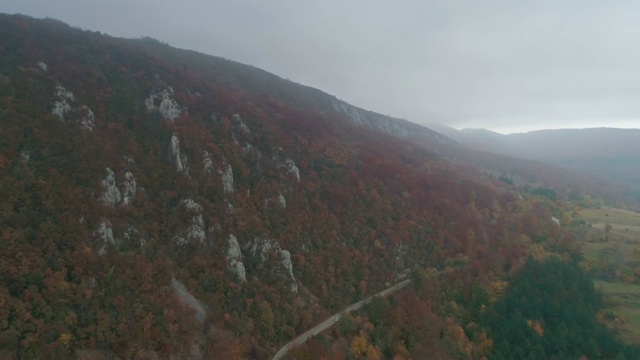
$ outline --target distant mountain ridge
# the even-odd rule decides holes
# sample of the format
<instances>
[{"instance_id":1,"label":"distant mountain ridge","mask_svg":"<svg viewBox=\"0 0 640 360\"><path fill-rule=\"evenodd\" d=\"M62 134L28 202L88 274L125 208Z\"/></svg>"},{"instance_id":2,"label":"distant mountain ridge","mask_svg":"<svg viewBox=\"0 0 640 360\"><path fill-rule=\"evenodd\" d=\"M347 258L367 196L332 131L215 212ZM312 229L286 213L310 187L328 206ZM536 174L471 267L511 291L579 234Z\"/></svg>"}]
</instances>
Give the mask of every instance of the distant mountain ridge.
<instances>
[{"instance_id":1,"label":"distant mountain ridge","mask_svg":"<svg viewBox=\"0 0 640 360\"><path fill-rule=\"evenodd\" d=\"M564 166L573 170L611 180L636 186L640 186L640 129L592 128L586 129L572 129L542 130L504 135L483 129L465 129L452 136L462 144L472 148L517 157L553 163Z\"/></svg>"}]
</instances>

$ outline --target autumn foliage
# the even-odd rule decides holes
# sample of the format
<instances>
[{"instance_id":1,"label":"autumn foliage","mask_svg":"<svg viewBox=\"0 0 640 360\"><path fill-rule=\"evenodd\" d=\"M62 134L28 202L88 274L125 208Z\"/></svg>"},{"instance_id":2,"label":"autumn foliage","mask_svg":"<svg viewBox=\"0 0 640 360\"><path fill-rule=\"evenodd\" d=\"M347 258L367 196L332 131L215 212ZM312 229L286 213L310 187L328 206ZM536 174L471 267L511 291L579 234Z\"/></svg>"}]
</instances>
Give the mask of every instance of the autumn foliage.
<instances>
[{"instance_id":1,"label":"autumn foliage","mask_svg":"<svg viewBox=\"0 0 640 360\"><path fill-rule=\"evenodd\" d=\"M295 336L336 311L409 276L413 287L392 299L380 299L363 315L355 315L334 328L332 347L310 342L308 346L336 359L347 353L352 357L409 359L432 353L432 358L481 358L490 355L495 343L480 323L484 308L503 294L506 282L525 264L535 241L540 253L551 252L570 259L574 246L570 236L550 221L553 203L533 196L518 197L518 190L472 167L459 167L423 146L351 124L331 106L335 98L314 89L297 85L246 65L170 47L152 39L125 40L75 29L55 21L0 15L0 119L2 130L0 145L0 358L161 358L192 356L217 359L267 358ZM74 101L91 109L95 117L95 131L84 130L72 117L61 119L52 114L57 84L74 93ZM130 204L104 205L105 168L109 167L120 185L129 171L135 178L139 189ZM145 98L163 86L170 86L182 112L173 121L145 107ZM184 211L185 198L199 203L206 240L179 242L175 239L189 229L195 216ZM289 252L298 291L293 292L274 245L263 253L251 253L257 238L268 240ZM228 238L231 233L238 239L247 276L245 283L229 272ZM196 321L196 311L175 293L171 279L179 280L207 311L205 320ZM167 154L173 134L179 138L187 169L178 172ZM233 171L233 192L224 190L220 174L226 163ZM107 220L111 226L114 241L105 244L96 231ZM300 180L287 165L289 160L297 166ZM205 167L205 150L211 160L212 172Z\"/></svg>"}]
</instances>

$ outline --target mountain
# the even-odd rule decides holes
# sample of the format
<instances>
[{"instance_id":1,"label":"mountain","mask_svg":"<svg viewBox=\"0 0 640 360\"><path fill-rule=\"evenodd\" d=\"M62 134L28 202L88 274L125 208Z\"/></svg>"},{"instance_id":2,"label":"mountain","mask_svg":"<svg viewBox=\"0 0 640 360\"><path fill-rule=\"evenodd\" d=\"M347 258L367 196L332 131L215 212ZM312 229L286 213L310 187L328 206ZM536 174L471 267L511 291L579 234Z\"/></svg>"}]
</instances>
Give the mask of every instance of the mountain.
<instances>
[{"instance_id":1,"label":"mountain","mask_svg":"<svg viewBox=\"0 0 640 360\"><path fill-rule=\"evenodd\" d=\"M504 135L481 129L464 129L455 137L457 141L472 148L517 157L557 164L580 173L605 179L619 183L630 185L637 189L640 184L640 171L637 166L640 162L640 130L636 129L593 128L589 129L574 129L544 130Z\"/></svg>"},{"instance_id":2,"label":"mountain","mask_svg":"<svg viewBox=\"0 0 640 360\"><path fill-rule=\"evenodd\" d=\"M547 196L553 189L529 191L519 184L507 184L478 166L456 142L427 128L357 108L318 90L290 82L259 69L220 58L173 48L154 39L120 39L74 28L54 20L38 20L19 15L0 15L0 198L0 275L0 358L158 359L199 358L213 359L268 358L290 340L344 308L407 278L412 286L389 300L375 298L365 312L342 317L333 329L298 349L318 357L357 356L399 358L481 358L492 354L491 326L481 325L482 310L502 296L509 280L529 261L550 258L578 261L577 243L566 228L551 220L566 214L560 203ZM501 157L485 158L487 164Z\"/></svg>"}]
</instances>

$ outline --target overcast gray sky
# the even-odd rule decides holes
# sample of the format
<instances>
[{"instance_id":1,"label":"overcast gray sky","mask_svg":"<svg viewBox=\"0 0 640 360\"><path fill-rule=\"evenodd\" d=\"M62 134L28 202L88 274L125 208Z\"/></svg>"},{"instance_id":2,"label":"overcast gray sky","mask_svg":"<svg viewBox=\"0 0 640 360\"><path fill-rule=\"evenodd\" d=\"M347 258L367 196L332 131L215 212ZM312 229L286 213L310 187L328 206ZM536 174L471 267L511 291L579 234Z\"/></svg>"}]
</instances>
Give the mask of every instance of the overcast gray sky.
<instances>
[{"instance_id":1,"label":"overcast gray sky","mask_svg":"<svg viewBox=\"0 0 640 360\"><path fill-rule=\"evenodd\" d=\"M439 122L456 128L482 127L501 132L515 132L543 128L598 127L602 126L640 128L640 1L568 0L502 0L385 1L221 0L0 0L0 12L55 18L74 26L124 37L150 36L177 47L191 49L253 65L294 81L318 88L357 106L420 123Z\"/></svg>"}]
</instances>

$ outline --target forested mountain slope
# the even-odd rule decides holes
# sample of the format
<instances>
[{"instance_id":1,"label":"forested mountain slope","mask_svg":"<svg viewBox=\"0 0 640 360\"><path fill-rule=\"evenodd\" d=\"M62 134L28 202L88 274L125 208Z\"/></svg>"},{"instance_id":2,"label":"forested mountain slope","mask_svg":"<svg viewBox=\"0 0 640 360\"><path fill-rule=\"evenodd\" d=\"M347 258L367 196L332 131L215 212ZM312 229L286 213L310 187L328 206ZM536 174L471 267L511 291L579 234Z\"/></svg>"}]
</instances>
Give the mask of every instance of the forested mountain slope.
<instances>
[{"instance_id":1,"label":"forested mountain slope","mask_svg":"<svg viewBox=\"0 0 640 360\"><path fill-rule=\"evenodd\" d=\"M500 297L506 283L530 257L544 258L550 254L569 260L575 253L571 235L550 220L562 211L555 203L527 194L518 197L517 189L476 171L465 170L418 145L401 139L408 126L426 142L449 144L448 139L425 128L358 109L316 90L286 81L257 69L215 57L172 48L151 39L125 40L72 28L56 21L0 15L0 226L2 238L0 244L0 358L268 358L283 344L331 313L412 274L415 286L392 308L399 313L383 342L368 344L364 350L387 356L454 358L478 358L492 353L491 341L479 323L478 307ZM363 355L357 346L343 346L358 328L348 328L337 335L335 354ZM367 336L375 328L364 323L359 336Z\"/></svg>"}]
</instances>

